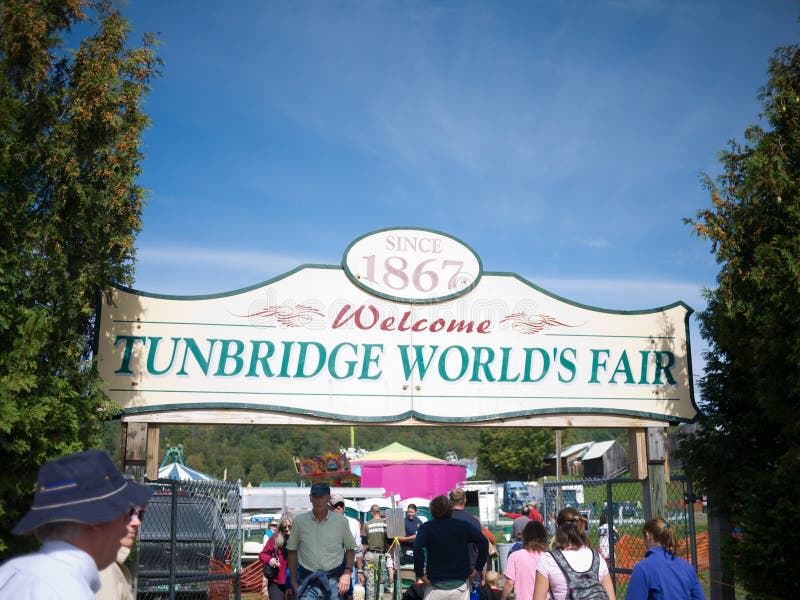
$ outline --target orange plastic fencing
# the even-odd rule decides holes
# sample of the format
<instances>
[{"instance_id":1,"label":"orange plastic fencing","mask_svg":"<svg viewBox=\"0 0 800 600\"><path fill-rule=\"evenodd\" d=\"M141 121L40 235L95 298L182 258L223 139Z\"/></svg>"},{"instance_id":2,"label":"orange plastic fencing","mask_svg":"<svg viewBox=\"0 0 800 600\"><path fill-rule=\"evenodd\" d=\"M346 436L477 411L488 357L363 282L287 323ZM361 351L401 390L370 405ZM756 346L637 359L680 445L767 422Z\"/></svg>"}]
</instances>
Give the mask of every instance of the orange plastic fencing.
<instances>
[{"instance_id":1,"label":"orange plastic fencing","mask_svg":"<svg viewBox=\"0 0 800 600\"><path fill-rule=\"evenodd\" d=\"M241 574L241 591L244 593L262 593L263 569L263 565L259 559L243 567ZM233 580L210 581L208 586L209 594L210 600L227 600L232 592ZM226 565L222 562L212 558L209 570L211 575L231 574L230 566Z\"/></svg>"},{"instance_id":2,"label":"orange plastic fencing","mask_svg":"<svg viewBox=\"0 0 800 600\"><path fill-rule=\"evenodd\" d=\"M230 596L233 584L233 580L218 580L208 582L208 593L210 600L227 600ZM214 575L222 575L231 573L230 566L212 557L210 560L209 574Z\"/></svg>"},{"instance_id":3,"label":"orange plastic fencing","mask_svg":"<svg viewBox=\"0 0 800 600\"><path fill-rule=\"evenodd\" d=\"M703 570L707 570L710 568L709 549L709 544L708 531L706 531L696 536L697 550L698 569Z\"/></svg>"},{"instance_id":4,"label":"orange plastic fencing","mask_svg":"<svg viewBox=\"0 0 800 600\"><path fill-rule=\"evenodd\" d=\"M627 534L622 535L620 540L614 547L616 567L630 569L638 562L644 559L646 549L643 539ZM707 570L709 566L709 554L708 531L696 535L698 570ZM677 554L690 561L688 541L683 539L679 541ZM617 583L627 582L630 576L626 574L617 573Z\"/></svg>"},{"instance_id":5,"label":"orange plastic fencing","mask_svg":"<svg viewBox=\"0 0 800 600\"><path fill-rule=\"evenodd\" d=\"M619 568L632 569L636 562L643 560L646 548L643 539L625 533L621 537L619 542L614 546L615 560L615 565ZM618 583L628 582L630 576L627 574L622 574L618 573L616 579Z\"/></svg>"},{"instance_id":6,"label":"orange plastic fencing","mask_svg":"<svg viewBox=\"0 0 800 600\"><path fill-rule=\"evenodd\" d=\"M263 574L263 564L259 559L242 568L241 584L242 592L261 592L262 588Z\"/></svg>"}]
</instances>

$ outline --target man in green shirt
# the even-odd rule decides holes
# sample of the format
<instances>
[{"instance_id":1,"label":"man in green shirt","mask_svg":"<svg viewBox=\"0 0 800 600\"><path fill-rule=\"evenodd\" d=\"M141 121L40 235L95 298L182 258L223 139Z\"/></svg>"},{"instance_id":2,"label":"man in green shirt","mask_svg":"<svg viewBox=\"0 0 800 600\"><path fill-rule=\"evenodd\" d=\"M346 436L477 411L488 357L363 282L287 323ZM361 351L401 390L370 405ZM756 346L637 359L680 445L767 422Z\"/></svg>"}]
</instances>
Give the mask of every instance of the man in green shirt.
<instances>
[{"instance_id":1,"label":"man in green shirt","mask_svg":"<svg viewBox=\"0 0 800 600\"><path fill-rule=\"evenodd\" d=\"M330 498L330 487L324 483L317 483L311 486L310 495L312 511L300 515L294 519L292 532L287 545L291 584L296 600L321 600L334 595L338 597L345 595L349 589L354 560L355 543L345 516L328 509Z\"/></svg>"}]
</instances>

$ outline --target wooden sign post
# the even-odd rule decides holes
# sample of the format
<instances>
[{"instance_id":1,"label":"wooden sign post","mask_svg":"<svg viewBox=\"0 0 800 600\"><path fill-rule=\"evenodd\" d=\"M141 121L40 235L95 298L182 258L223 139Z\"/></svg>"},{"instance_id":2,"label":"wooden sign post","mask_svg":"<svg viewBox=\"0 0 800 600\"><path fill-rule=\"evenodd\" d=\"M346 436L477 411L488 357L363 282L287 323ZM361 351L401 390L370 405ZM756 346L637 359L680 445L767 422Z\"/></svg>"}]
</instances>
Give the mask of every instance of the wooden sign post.
<instances>
[{"instance_id":1,"label":"wooden sign post","mask_svg":"<svg viewBox=\"0 0 800 600\"><path fill-rule=\"evenodd\" d=\"M131 422L122 421L120 446L121 450L121 459L120 470L124 473L129 473L139 481L144 475L149 479L156 479L158 475L159 441L159 424L155 423Z\"/></svg>"},{"instance_id":2,"label":"wooden sign post","mask_svg":"<svg viewBox=\"0 0 800 600\"><path fill-rule=\"evenodd\" d=\"M666 493L667 473L666 428L647 428L647 450L649 503L650 513L649 518L659 517L666 518Z\"/></svg>"}]
</instances>

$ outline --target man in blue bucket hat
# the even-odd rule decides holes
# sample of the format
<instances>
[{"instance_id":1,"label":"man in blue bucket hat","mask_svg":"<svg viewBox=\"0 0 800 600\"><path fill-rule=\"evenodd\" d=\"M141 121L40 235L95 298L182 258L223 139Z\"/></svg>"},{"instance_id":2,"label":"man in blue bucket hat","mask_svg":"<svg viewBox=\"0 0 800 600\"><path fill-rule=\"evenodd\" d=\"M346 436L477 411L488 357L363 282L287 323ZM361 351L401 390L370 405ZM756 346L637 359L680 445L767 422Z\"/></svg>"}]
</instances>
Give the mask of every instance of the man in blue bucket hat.
<instances>
[{"instance_id":1,"label":"man in blue bucket hat","mask_svg":"<svg viewBox=\"0 0 800 600\"><path fill-rule=\"evenodd\" d=\"M100 587L99 572L114 561L120 546L120 539L126 535L128 521L139 516L154 490L124 478L105 451L92 450L66 456L43 464L40 469L32 508L11 531L18 535L34 534L43 545L38 552L15 558L0 566L0 597L16 598L81 599L92 600Z\"/></svg>"}]
</instances>

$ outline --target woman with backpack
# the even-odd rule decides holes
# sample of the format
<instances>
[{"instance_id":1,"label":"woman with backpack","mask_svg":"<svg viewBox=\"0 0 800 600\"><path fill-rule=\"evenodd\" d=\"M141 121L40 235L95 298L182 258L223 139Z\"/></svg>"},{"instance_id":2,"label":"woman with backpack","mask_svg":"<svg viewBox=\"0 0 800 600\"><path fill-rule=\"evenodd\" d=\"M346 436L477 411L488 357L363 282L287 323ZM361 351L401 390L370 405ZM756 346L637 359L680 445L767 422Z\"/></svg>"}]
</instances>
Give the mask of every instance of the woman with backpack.
<instances>
[{"instance_id":1,"label":"woman with backpack","mask_svg":"<svg viewBox=\"0 0 800 600\"><path fill-rule=\"evenodd\" d=\"M626 600L645 600L665 598L672 600L704 600L705 596L695 570L688 562L675 555L677 547L677 538L673 527L663 519L655 518L647 521L643 528L644 541L647 548L645 558L634 566L627 592Z\"/></svg>"},{"instance_id":2,"label":"woman with backpack","mask_svg":"<svg viewBox=\"0 0 800 600\"><path fill-rule=\"evenodd\" d=\"M288 565L286 544L291 533L292 517L289 513L280 516L277 532L268 540L258 557L263 565L263 573L266 585L264 586L268 591L269 600L284 600L285 596L290 594L292 589L287 576Z\"/></svg>"},{"instance_id":3,"label":"woman with backpack","mask_svg":"<svg viewBox=\"0 0 800 600\"><path fill-rule=\"evenodd\" d=\"M554 600L602 599L616 600L614 588L606 563L591 546L585 532L587 521L575 508L567 507L560 511L556 520L557 528L552 550L542 555L538 563L533 600L547 600L548 591Z\"/></svg>"}]
</instances>

